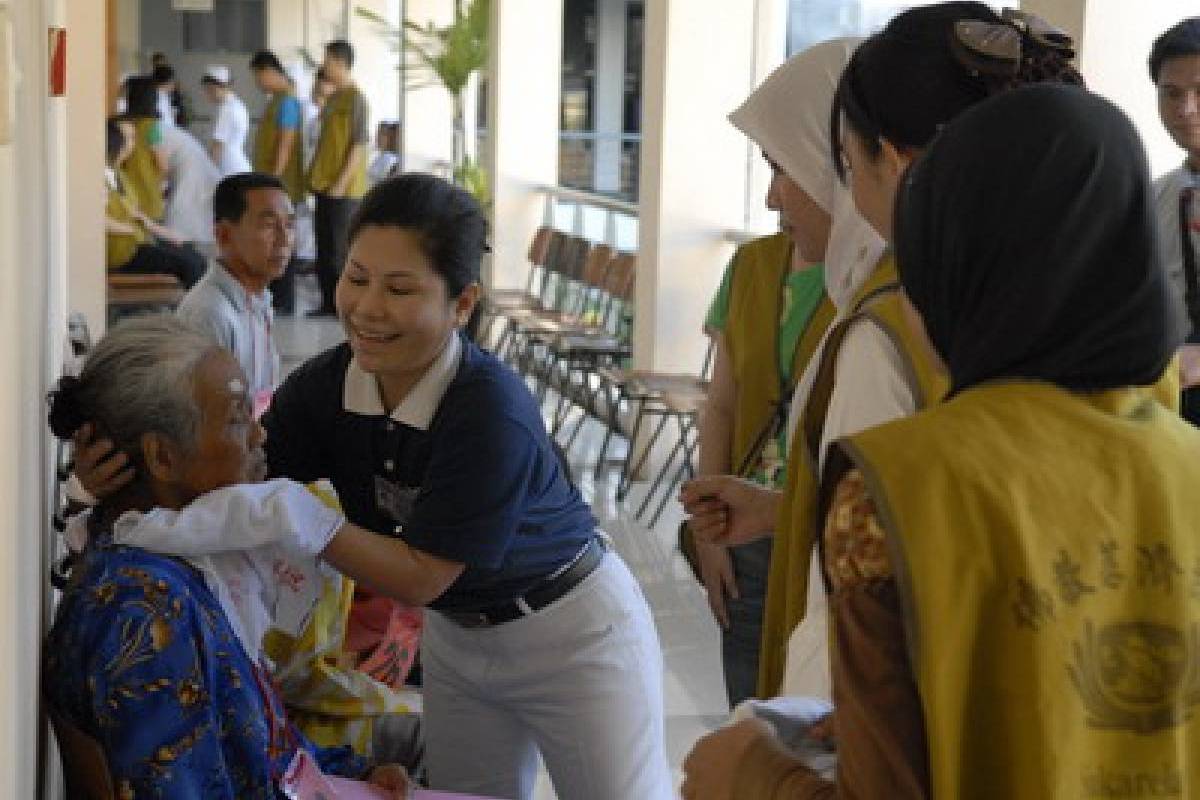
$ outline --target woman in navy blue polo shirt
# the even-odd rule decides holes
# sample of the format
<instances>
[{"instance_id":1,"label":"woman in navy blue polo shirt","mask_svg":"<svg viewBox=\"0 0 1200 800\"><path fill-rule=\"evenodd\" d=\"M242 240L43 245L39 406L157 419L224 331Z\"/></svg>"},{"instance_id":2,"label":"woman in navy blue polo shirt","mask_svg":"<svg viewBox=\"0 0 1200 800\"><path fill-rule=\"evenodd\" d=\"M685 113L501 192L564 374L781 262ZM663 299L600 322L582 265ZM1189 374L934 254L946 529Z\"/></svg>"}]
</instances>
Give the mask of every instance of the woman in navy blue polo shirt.
<instances>
[{"instance_id":1,"label":"woman in navy blue polo shirt","mask_svg":"<svg viewBox=\"0 0 1200 800\"><path fill-rule=\"evenodd\" d=\"M460 334L479 298L479 269L487 232L484 216L469 194L431 175L409 174L383 182L365 197L351 227L348 257L335 299L349 341L308 361L280 387L265 418L268 460L272 474L302 481L330 479L349 519L361 527L393 535L338 536L325 558L361 583L412 605L429 606L423 651L427 760L432 786L505 798L530 798L541 752L561 800L659 799L673 797L664 751L660 651L648 607L634 578L598 535L592 514L564 472L547 435L538 405L518 375Z\"/></svg>"}]
</instances>

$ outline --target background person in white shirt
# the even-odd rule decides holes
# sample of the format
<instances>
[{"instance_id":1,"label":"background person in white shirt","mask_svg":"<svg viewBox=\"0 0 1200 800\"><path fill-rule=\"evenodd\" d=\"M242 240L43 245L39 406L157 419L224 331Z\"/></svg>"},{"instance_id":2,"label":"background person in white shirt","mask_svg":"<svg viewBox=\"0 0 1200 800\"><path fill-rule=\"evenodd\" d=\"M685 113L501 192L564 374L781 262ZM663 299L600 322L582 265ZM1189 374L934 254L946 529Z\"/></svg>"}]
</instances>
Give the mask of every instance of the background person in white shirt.
<instances>
[{"instance_id":1,"label":"background person in white shirt","mask_svg":"<svg viewBox=\"0 0 1200 800\"><path fill-rule=\"evenodd\" d=\"M1200 423L1200 295L1188 273L1196 279L1200 257L1200 17L1194 17L1181 22L1162 35L1154 44L1149 61L1150 73L1158 91L1160 118L1174 140L1185 152L1185 163L1155 181L1155 200L1164 264L1189 324L1190 335L1180 351L1183 389L1181 414L1193 424ZM1180 220L1186 208L1191 219Z\"/></svg>"},{"instance_id":2,"label":"background person in white shirt","mask_svg":"<svg viewBox=\"0 0 1200 800\"><path fill-rule=\"evenodd\" d=\"M249 114L242 100L232 91L229 67L222 65L209 65L201 81L205 94L215 110L214 124L209 144L210 155L223 176L250 171L251 165L245 154L245 142L249 129Z\"/></svg>"}]
</instances>

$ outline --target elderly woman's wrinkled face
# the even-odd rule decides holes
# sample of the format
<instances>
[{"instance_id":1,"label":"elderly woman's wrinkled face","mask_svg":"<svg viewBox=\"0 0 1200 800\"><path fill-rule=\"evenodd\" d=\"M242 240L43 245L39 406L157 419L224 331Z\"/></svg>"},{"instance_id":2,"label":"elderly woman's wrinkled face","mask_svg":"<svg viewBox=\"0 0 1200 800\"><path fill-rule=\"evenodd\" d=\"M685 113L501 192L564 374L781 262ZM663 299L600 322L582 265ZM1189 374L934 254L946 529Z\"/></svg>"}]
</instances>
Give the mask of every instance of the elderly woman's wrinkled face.
<instances>
[{"instance_id":1,"label":"elderly woman's wrinkled face","mask_svg":"<svg viewBox=\"0 0 1200 800\"><path fill-rule=\"evenodd\" d=\"M262 481L266 473L266 461L263 447L266 437L264 429L253 417L248 385L242 369L234 357L224 349L214 351L202 360L194 376L194 390L200 417L194 448L183 461L178 470L176 480L177 488L189 500L206 492L233 484Z\"/></svg>"}]
</instances>

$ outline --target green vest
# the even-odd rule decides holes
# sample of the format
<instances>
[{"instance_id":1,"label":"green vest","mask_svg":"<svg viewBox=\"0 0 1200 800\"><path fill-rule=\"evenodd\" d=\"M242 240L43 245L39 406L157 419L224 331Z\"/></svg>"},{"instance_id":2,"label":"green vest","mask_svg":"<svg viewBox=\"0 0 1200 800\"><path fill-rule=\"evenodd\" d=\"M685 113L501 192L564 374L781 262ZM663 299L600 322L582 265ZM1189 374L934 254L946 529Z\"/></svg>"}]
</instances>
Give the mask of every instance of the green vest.
<instances>
[{"instance_id":1,"label":"green vest","mask_svg":"<svg viewBox=\"0 0 1200 800\"><path fill-rule=\"evenodd\" d=\"M937 373L923 346L910 331L903 316L895 262L890 254L883 258L853 300L853 312L831 329L823 350L817 375L797 424L788 456L787 479L775 532L764 615L758 687L760 697L776 696L783 682L789 637L805 616L812 551L818 530L818 464L823 425L829 408L840 347L850 327L858 320L871 319L891 338L904 364L909 386L913 388L919 409L941 400L948 387L945 378Z\"/></svg>"},{"instance_id":2,"label":"green vest","mask_svg":"<svg viewBox=\"0 0 1200 800\"><path fill-rule=\"evenodd\" d=\"M280 106L289 96L290 92L274 92L263 114L254 140L252 164L255 171L267 174L274 174L279 137L283 134L277 123ZM303 165L301 131L297 128L287 163L280 178L289 197L295 204L304 198L306 190Z\"/></svg>"},{"instance_id":3,"label":"green vest","mask_svg":"<svg viewBox=\"0 0 1200 800\"><path fill-rule=\"evenodd\" d=\"M139 245L147 242L147 236L141 224L136 218L133 211L133 202L128 183L123 181L120 189L108 188L105 213L107 217L115 221L131 225L138 233L126 234L106 232L106 269L116 270L126 265L133 257Z\"/></svg>"},{"instance_id":4,"label":"green vest","mask_svg":"<svg viewBox=\"0 0 1200 800\"><path fill-rule=\"evenodd\" d=\"M779 371L779 322L782 311L783 285L791 271L792 243L788 235L781 233L751 241L739 247L734 258L729 302L730 307L725 335L736 380L736 390L730 462L734 470L744 461L781 401L785 387ZM792 376L797 379L804 371L836 314L832 302L826 297L814 312L797 344L792 361Z\"/></svg>"},{"instance_id":5,"label":"green vest","mask_svg":"<svg viewBox=\"0 0 1200 800\"><path fill-rule=\"evenodd\" d=\"M128 188L137 208L152 220L162 220L165 213L165 203L163 191L165 176L159 168L149 141L149 130L159 121L149 118L139 118L134 122L135 132L134 146L131 154L121 169L122 181Z\"/></svg>"},{"instance_id":6,"label":"green vest","mask_svg":"<svg viewBox=\"0 0 1200 800\"><path fill-rule=\"evenodd\" d=\"M335 184L342 171L349 153L354 145L354 109L361 92L354 86L338 91L328 98L321 114L321 123L317 146L309 172L308 185L313 192L325 193ZM356 166L348 184L345 197L354 199L361 198L367 191L366 159L362 158Z\"/></svg>"},{"instance_id":7,"label":"green vest","mask_svg":"<svg viewBox=\"0 0 1200 800\"><path fill-rule=\"evenodd\" d=\"M1132 388L1085 395L1032 382L996 382L966 391L936 408L854 436L843 446L865 476L889 542L904 615L904 627L927 732L932 796L944 798L1042 798L1191 797L1200 787L1200 534L1200 433L1156 400L1154 388Z\"/></svg>"}]
</instances>

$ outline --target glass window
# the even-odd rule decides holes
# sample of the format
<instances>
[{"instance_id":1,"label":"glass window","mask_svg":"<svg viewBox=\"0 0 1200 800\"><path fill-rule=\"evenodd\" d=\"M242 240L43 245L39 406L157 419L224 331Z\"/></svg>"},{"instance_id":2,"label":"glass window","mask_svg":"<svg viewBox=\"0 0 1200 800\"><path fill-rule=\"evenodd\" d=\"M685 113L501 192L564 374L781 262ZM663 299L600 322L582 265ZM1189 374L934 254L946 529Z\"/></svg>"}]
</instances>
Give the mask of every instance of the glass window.
<instances>
[{"instance_id":1,"label":"glass window","mask_svg":"<svg viewBox=\"0 0 1200 800\"><path fill-rule=\"evenodd\" d=\"M183 24L183 50L193 52L220 52L251 53L261 48L265 39L265 0L215 0L213 12L182 12Z\"/></svg>"},{"instance_id":2,"label":"glass window","mask_svg":"<svg viewBox=\"0 0 1200 800\"><path fill-rule=\"evenodd\" d=\"M909 8L932 4L933 0L918 2L911 0L786 0L789 5L787 52L789 56L822 41L839 37L868 35L879 30L895 15Z\"/></svg>"}]
</instances>

